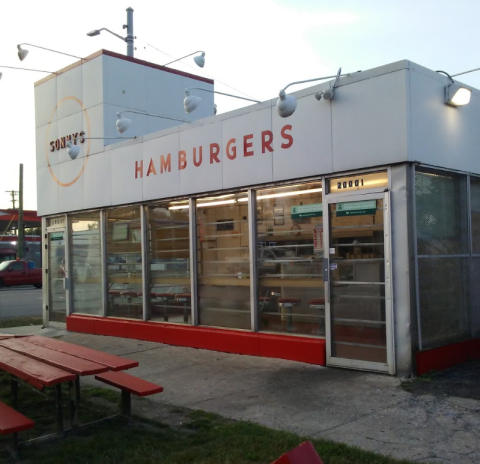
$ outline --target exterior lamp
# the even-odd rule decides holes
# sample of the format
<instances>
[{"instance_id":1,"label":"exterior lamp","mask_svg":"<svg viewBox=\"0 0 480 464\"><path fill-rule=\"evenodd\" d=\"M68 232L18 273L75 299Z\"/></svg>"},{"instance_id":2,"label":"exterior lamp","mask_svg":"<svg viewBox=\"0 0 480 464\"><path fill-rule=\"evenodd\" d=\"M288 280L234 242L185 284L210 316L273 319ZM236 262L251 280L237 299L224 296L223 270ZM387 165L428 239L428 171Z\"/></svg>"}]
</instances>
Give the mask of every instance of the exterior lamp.
<instances>
[{"instance_id":1,"label":"exterior lamp","mask_svg":"<svg viewBox=\"0 0 480 464\"><path fill-rule=\"evenodd\" d=\"M473 70L451 76L446 71L437 70L436 72L444 74L448 77L451 81L449 85L445 86L444 91L444 103L450 106L457 107L466 105L470 102L471 94L471 90L464 86L453 80L453 77L459 75L468 73L477 70Z\"/></svg>"},{"instance_id":2,"label":"exterior lamp","mask_svg":"<svg viewBox=\"0 0 480 464\"><path fill-rule=\"evenodd\" d=\"M179 61L196 53L201 53L200 55L196 56L193 58L195 63L201 68L203 68L205 64L205 52L201 51L197 51L182 57L174 60L166 64L162 65L163 66L167 66L175 62Z\"/></svg>"},{"instance_id":3,"label":"exterior lamp","mask_svg":"<svg viewBox=\"0 0 480 464\"><path fill-rule=\"evenodd\" d=\"M77 143L76 142L80 137L79 138L73 139L73 144L71 140L66 143L67 151L67 152L71 159L73 160L77 158L80 152L80 146L75 144ZM89 140L100 139L104 140L109 139L134 139L137 137L135 136L131 137L113 137L105 138L99 137L89 138L81 137L82 141L83 140Z\"/></svg>"},{"instance_id":4,"label":"exterior lamp","mask_svg":"<svg viewBox=\"0 0 480 464\"><path fill-rule=\"evenodd\" d=\"M193 87L195 88L185 88L184 108L186 113L190 113L194 111L199 105L201 101L200 97L194 95L190 95L190 90L199 90L211 93L214 93L235 98L249 101L257 103L260 103L260 101L255 100L234 95L202 88ZM214 114L216 114L216 104L214 107Z\"/></svg>"},{"instance_id":5,"label":"exterior lamp","mask_svg":"<svg viewBox=\"0 0 480 464\"><path fill-rule=\"evenodd\" d=\"M69 54L62 52L43 47L31 44L26 43L22 43L22 44L17 45L19 59L22 61L26 58L29 52L29 50L22 48L22 45L29 45L27 46L38 48L56 53L72 57L78 59L83 60L83 58Z\"/></svg>"},{"instance_id":6,"label":"exterior lamp","mask_svg":"<svg viewBox=\"0 0 480 464\"><path fill-rule=\"evenodd\" d=\"M127 36L123 37L113 32L106 28L97 29L87 33L87 36L92 37L99 35L103 29L104 30L126 42L127 44L127 56L134 57L134 39L137 39L133 34L133 14L134 10L130 7L126 9L127 13L127 24L123 25L123 29L127 29Z\"/></svg>"},{"instance_id":7,"label":"exterior lamp","mask_svg":"<svg viewBox=\"0 0 480 464\"><path fill-rule=\"evenodd\" d=\"M130 126L132 120L127 118L123 118L122 115L124 113L130 113L137 114L166 119L183 122L190 122L188 121L167 116L148 113L134 110L125 110L121 112L117 112L117 118L116 125L118 133L123 134Z\"/></svg>"},{"instance_id":8,"label":"exterior lamp","mask_svg":"<svg viewBox=\"0 0 480 464\"><path fill-rule=\"evenodd\" d=\"M322 98L329 100L333 99L335 87L340 76L349 75L347 74L341 74L341 68L339 68L337 74L333 76L329 76L312 79L290 83L279 92L279 98L276 105L278 113L280 117L285 118L291 116L295 111L297 106L297 102L295 97L291 95L287 95L285 92L286 89L292 85L310 82L327 79L335 78L333 87L323 92L316 93L315 97L318 101Z\"/></svg>"}]
</instances>

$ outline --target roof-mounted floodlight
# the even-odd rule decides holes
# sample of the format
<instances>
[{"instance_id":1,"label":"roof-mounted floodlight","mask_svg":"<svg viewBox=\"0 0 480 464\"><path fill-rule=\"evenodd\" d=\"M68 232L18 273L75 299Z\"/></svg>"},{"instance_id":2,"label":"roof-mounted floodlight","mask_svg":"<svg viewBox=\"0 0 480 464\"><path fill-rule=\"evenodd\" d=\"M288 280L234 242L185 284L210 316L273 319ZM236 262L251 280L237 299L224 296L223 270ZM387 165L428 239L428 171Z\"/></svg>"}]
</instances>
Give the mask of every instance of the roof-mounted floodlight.
<instances>
[{"instance_id":1,"label":"roof-mounted floodlight","mask_svg":"<svg viewBox=\"0 0 480 464\"><path fill-rule=\"evenodd\" d=\"M436 72L444 74L450 79L451 83L444 88L444 101L446 105L457 107L466 105L470 102L471 94L471 90L465 86L458 83L453 80L453 77L444 71L439 70ZM465 74L466 73L460 73L455 75ZM466 72L471 72L476 70L472 70Z\"/></svg>"},{"instance_id":2,"label":"roof-mounted floodlight","mask_svg":"<svg viewBox=\"0 0 480 464\"><path fill-rule=\"evenodd\" d=\"M137 137L135 136L131 137L110 137L106 138L102 137L92 137L94 138L79 137L70 141L66 142L67 152L72 160L76 159L80 153L81 147L75 143L78 139L85 140L93 140L97 139L102 140L106 140L110 139L113 140L117 140L134 139Z\"/></svg>"},{"instance_id":3,"label":"roof-mounted floodlight","mask_svg":"<svg viewBox=\"0 0 480 464\"><path fill-rule=\"evenodd\" d=\"M116 124L117 130L120 134L124 133L130 126L132 120L127 118L123 118L122 115L124 113L130 113L137 114L165 119L182 122L188 123L189 121L185 120L162 115L154 114L133 110L125 110L117 113L117 119Z\"/></svg>"},{"instance_id":4,"label":"roof-mounted floodlight","mask_svg":"<svg viewBox=\"0 0 480 464\"><path fill-rule=\"evenodd\" d=\"M255 100L230 94L225 93L202 88L193 87L193 88L185 88L184 108L186 113L190 113L194 111L199 105L201 101L201 98L195 95L190 95L190 90L198 90L222 95L244 100L257 103L260 103L260 101ZM216 105L214 105L214 114L216 114Z\"/></svg>"},{"instance_id":5,"label":"roof-mounted floodlight","mask_svg":"<svg viewBox=\"0 0 480 464\"><path fill-rule=\"evenodd\" d=\"M289 84L285 87L279 92L279 98L276 105L279 116L285 118L291 116L295 111L297 106L297 102L295 97L291 95L287 95L285 92L286 89L292 85L306 83L315 81L328 79L335 78L334 86L326 91L315 94L315 98L319 101L322 97L327 100L331 100L334 94L334 90L338 80L340 76L350 75L348 74L341 74L341 69L340 67L336 75L317 78L301 81L297 81Z\"/></svg>"},{"instance_id":6,"label":"roof-mounted floodlight","mask_svg":"<svg viewBox=\"0 0 480 464\"><path fill-rule=\"evenodd\" d=\"M37 48L45 50L64 55L83 60L83 58L73 55L43 47L27 43L23 43L18 45L17 46L19 59L22 61L26 58L29 52L29 50L22 48L22 45L28 45L28 46Z\"/></svg>"},{"instance_id":7,"label":"roof-mounted floodlight","mask_svg":"<svg viewBox=\"0 0 480 464\"><path fill-rule=\"evenodd\" d=\"M161 66L167 66L171 64L181 60L197 53L201 53L198 55L193 58L195 63L200 67L203 68L205 64L205 52L201 51L197 51L172 61Z\"/></svg>"},{"instance_id":8,"label":"roof-mounted floodlight","mask_svg":"<svg viewBox=\"0 0 480 464\"><path fill-rule=\"evenodd\" d=\"M339 68L334 82L331 88L321 92L317 92L314 96L319 102L323 97L326 100L332 100L334 97L335 88L336 88L338 80L341 75L341 68Z\"/></svg>"}]
</instances>

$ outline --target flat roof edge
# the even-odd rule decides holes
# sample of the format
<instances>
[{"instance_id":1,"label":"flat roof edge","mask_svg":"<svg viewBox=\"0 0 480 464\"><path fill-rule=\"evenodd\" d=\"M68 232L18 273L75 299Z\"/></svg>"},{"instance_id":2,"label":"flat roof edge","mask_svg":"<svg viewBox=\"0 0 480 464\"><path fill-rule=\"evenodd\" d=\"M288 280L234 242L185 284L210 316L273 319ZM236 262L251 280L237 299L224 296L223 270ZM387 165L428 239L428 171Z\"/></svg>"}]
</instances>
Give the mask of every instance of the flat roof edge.
<instances>
[{"instance_id":1,"label":"flat roof edge","mask_svg":"<svg viewBox=\"0 0 480 464\"><path fill-rule=\"evenodd\" d=\"M44 83L55 77L82 65L85 61L90 61L102 55L108 56L155 69L174 74L200 81L214 85L214 80L200 76L177 70L139 59L133 57L129 57L118 53L103 49L102 49L80 60L57 71L53 74L51 74L34 83L35 87Z\"/></svg>"}]
</instances>

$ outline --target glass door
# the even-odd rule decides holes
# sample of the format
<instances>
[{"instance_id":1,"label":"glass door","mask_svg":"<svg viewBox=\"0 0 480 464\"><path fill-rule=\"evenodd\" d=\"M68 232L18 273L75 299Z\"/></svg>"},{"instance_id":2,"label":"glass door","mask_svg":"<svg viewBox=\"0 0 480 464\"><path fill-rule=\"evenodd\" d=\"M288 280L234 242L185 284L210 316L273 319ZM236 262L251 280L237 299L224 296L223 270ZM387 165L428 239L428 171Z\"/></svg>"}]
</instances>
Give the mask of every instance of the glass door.
<instances>
[{"instance_id":1,"label":"glass door","mask_svg":"<svg viewBox=\"0 0 480 464\"><path fill-rule=\"evenodd\" d=\"M361 194L345 196L327 196L328 210L328 257L325 261L324 273L329 282L326 308L327 314L327 361L328 365L394 373L393 339L391 325L392 318L390 229L388 192L379 194Z\"/></svg>"},{"instance_id":2,"label":"glass door","mask_svg":"<svg viewBox=\"0 0 480 464\"><path fill-rule=\"evenodd\" d=\"M65 231L62 230L48 233L48 320L56 322L66 322L67 297L66 292L66 278L67 270L65 262Z\"/></svg>"}]
</instances>

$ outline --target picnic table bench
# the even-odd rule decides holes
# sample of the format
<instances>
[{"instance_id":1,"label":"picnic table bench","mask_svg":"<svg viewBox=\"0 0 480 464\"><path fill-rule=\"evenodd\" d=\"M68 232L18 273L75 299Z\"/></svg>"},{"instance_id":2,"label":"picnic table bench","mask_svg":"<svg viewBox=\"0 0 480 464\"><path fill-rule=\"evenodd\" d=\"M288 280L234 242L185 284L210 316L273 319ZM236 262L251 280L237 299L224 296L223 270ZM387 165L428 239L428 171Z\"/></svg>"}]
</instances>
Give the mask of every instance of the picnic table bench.
<instances>
[{"instance_id":1,"label":"picnic table bench","mask_svg":"<svg viewBox=\"0 0 480 464\"><path fill-rule=\"evenodd\" d=\"M30 429L34 427L35 423L30 419L4 403L0 401L0 434L4 435L13 434L13 455L14 459L18 459L18 433L22 431Z\"/></svg>"},{"instance_id":2,"label":"picnic table bench","mask_svg":"<svg viewBox=\"0 0 480 464\"><path fill-rule=\"evenodd\" d=\"M124 372L109 371L102 374L95 375L96 379L110 385L121 389L121 412L124 416L129 417L131 416L131 394L142 397L162 392L164 387L131 375Z\"/></svg>"}]
</instances>

